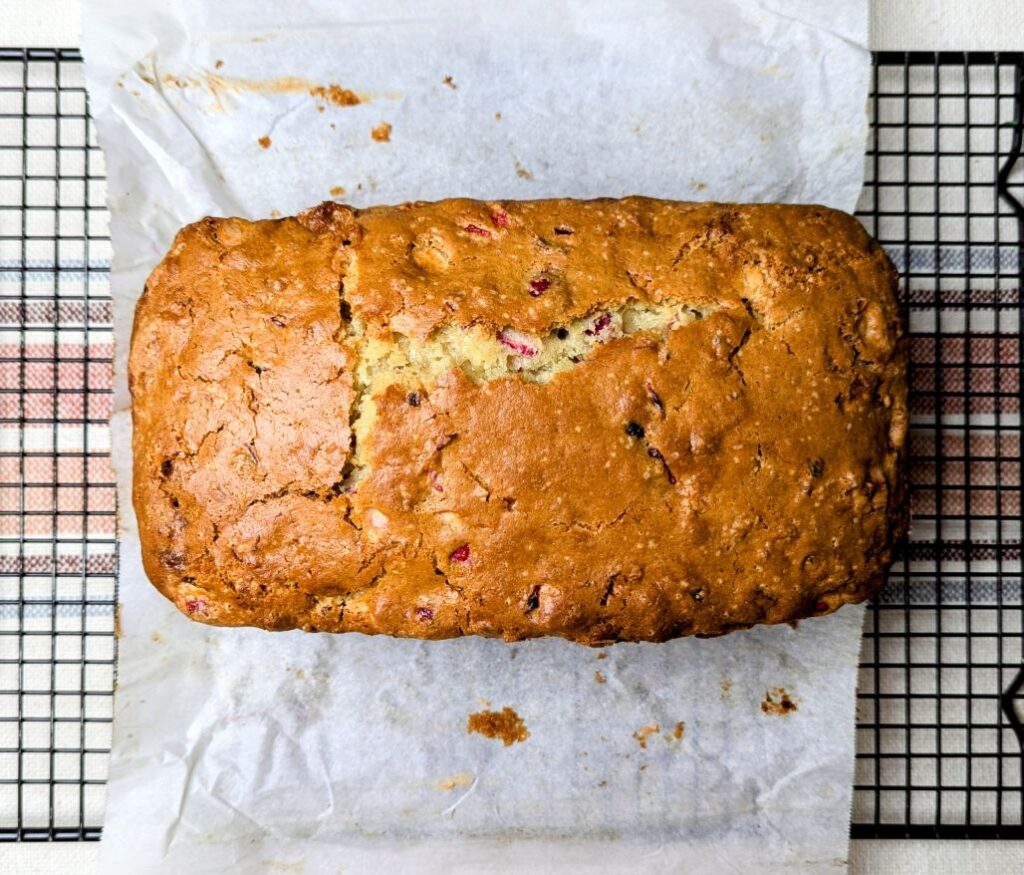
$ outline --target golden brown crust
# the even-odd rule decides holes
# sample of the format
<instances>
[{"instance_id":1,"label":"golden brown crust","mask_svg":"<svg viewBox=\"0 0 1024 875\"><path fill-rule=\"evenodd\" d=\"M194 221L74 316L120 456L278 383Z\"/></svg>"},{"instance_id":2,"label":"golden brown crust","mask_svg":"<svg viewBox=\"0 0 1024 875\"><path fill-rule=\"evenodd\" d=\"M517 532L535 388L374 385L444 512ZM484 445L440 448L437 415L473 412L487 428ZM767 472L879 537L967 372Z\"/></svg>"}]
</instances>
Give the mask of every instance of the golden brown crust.
<instances>
[{"instance_id":1,"label":"golden brown crust","mask_svg":"<svg viewBox=\"0 0 1024 875\"><path fill-rule=\"evenodd\" d=\"M852 217L820 207L698 204L631 199L486 203L464 200L359 210L328 204L278 222L208 218L184 229L151 277L137 309L129 369L134 405L134 499L148 576L189 617L214 624L363 632L434 638L480 633L514 639L555 634L588 644L705 635L825 613L876 592L904 523L902 457L907 425L905 346L889 260Z\"/></svg>"}]
</instances>

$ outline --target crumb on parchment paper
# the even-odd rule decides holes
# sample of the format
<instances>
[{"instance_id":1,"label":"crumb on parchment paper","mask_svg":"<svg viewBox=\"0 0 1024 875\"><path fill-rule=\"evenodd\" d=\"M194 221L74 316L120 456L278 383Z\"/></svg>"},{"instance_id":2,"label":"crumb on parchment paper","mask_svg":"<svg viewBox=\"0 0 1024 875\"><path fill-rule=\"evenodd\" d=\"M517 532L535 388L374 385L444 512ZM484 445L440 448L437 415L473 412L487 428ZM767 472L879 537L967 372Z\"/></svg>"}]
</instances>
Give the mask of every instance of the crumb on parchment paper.
<instances>
[{"instance_id":1,"label":"crumb on parchment paper","mask_svg":"<svg viewBox=\"0 0 1024 875\"><path fill-rule=\"evenodd\" d=\"M376 142L389 142L391 133L393 129L392 125L385 121L382 122L373 128L372 127L371 133L372 139Z\"/></svg>"},{"instance_id":2,"label":"crumb on parchment paper","mask_svg":"<svg viewBox=\"0 0 1024 875\"><path fill-rule=\"evenodd\" d=\"M642 749L647 749L647 741L650 736L660 732L660 725L655 722L645 726L633 733L633 737L638 743Z\"/></svg>"},{"instance_id":3,"label":"crumb on parchment paper","mask_svg":"<svg viewBox=\"0 0 1024 875\"><path fill-rule=\"evenodd\" d=\"M458 86L454 81L452 75L447 75L442 79L443 84L447 86L453 90L456 90Z\"/></svg>"},{"instance_id":4,"label":"crumb on parchment paper","mask_svg":"<svg viewBox=\"0 0 1024 875\"><path fill-rule=\"evenodd\" d=\"M595 681L599 684L606 684L607 680L606 676L599 670L594 672L594 677Z\"/></svg>"},{"instance_id":5,"label":"crumb on parchment paper","mask_svg":"<svg viewBox=\"0 0 1024 875\"><path fill-rule=\"evenodd\" d=\"M258 139L258 143L263 149L267 149L271 146L272 142L271 137L264 135Z\"/></svg>"},{"instance_id":6,"label":"crumb on parchment paper","mask_svg":"<svg viewBox=\"0 0 1024 875\"><path fill-rule=\"evenodd\" d=\"M500 712L488 710L470 714L467 720L467 732L480 734L488 738L501 740L505 746L524 741L528 738L530 734L524 721L511 707L505 706Z\"/></svg>"},{"instance_id":7,"label":"crumb on parchment paper","mask_svg":"<svg viewBox=\"0 0 1024 875\"><path fill-rule=\"evenodd\" d=\"M310 95L321 99L336 106L345 107L360 105L365 99L353 91L333 83L325 86L321 85L311 87L309 91Z\"/></svg>"},{"instance_id":8,"label":"crumb on parchment paper","mask_svg":"<svg viewBox=\"0 0 1024 875\"><path fill-rule=\"evenodd\" d=\"M328 191L332 197L337 197L342 196L346 193L346 189L341 186L334 186Z\"/></svg>"},{"instance_id":9,"label":"crumb on parchment paper","mask_svg":"<svg viewBox=\"0 0 1024 875\"><path fill-rule=\"evenodd\" d=\"M784 716L790 713L798 710L798 705L792 696L782 687L777 687L770 690L766 691L765 697L761 704L761 710L766 714L777 716Z\"/></svg>"}]
</instances>

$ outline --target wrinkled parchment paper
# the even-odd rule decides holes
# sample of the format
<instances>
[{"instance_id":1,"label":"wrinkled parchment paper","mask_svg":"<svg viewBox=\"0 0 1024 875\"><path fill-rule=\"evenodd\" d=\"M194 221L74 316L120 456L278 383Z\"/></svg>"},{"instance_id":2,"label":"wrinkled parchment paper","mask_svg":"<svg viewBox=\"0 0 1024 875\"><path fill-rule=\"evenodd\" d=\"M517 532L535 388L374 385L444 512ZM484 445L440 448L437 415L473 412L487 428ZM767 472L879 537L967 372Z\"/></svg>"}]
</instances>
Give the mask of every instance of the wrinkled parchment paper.
<instances>
[{"instance_id":1,"label":"wrinkled parchment paper","mask_svg":"<svg viewBox=\"0 0 1024 875\"><path fill-rule=\"evenodd\" d=\"M106 156L113 227L116 364L115 460L120 476L122 630L115 725L101 868L108 873L572 871L577 872L821 872L845 867L852 774L855 666L863 611L856 607L791 628L762 628L716 640L616 646L601 653L552 639L511 645L485 640L423 642L202 627L181 617L144 579L130 497L130 421L124 368L134 301L179 226L208 214L254 216L291 213L333 196L358 205L459 195L493 198L643 194L683 199L816 201L852 210L862 179L868 65L865 2L738 0L675 2L356 2L240 0L86 0L84 46L91 107ZM467 732L468 714L507 706L523 719L530 737L513 745Z\"/></svg>"}]
</instances>

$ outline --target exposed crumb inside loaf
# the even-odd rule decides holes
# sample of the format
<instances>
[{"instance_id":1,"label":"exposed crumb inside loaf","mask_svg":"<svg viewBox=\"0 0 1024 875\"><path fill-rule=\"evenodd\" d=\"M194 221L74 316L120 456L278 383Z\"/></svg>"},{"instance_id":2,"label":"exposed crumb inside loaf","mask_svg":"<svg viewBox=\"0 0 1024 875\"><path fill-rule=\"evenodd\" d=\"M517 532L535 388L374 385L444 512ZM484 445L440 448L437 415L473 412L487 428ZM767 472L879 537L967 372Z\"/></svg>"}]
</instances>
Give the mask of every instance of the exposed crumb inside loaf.
<instances>
[{"instance_id":1,"label":"exposed crumb inside loaf","mask_svg":"<svg viewBox=\"0 0 1024 875\"><path fill-rule=\"evenodd\" d=\"M486 325L444 326L422 341L397 332L388 338L365 338L365 329L356 322L352 330L353 337L363 339L357 344L359 351L358 378L363 385L381 387L394 383L427 384L453 369L459 369L476 383L513 376L541 384L578 363L596 347L615 338L646 332L664 338L665 334L707 315L712 310L676 301L664 301L657 304L632 303L616 308L600 309L594 313L556 326L544 334L527 333L510 325L495 331Z\"/></svg>"},{"instance_id":2,"label":"exposed crumb inside loaf","mask_svg":"<svg viewBox=\"0 0 1024 875\"><path fill-rule=\"evenodd\" d=\"M509 326L497 330L485 325L444 326L422 341L395 332L389 337L367 337L365 327L355 320L351 326L349 345L358 359L355 371L356 397L352 408L351 427L356 438L353 456L343 484L346 489L353 488L366 471L360 449L370 441L375 419L374 397L391 386L400 386L410 393L434 386L439 379L457 369L475 383L513 377L542 385L586 359L596 347L618 338L645 333L662 342L669 333L708 315L711 310L673 300L650 305L634 301L614 309L601 309L582 318L570 320L542 335L525 333Z\"/></svg>"},{"instance_id":3,"label":"exposed crumb inside loaf","mask_svg":"<svg viewBox=\"0 0 1024 875\"><path fill-rule=\"evenodd\" d=\"M135 430L135 501L148 575L186 614L202 622L435 637L559 635L589 644L711 634L825 613L876 590L904 522L902 457L907 425L905 351L892 267L853 218L818 207L688 204L632 198L617 201L445 202L357 211L331 203L281 221L205 220L184 230L152 277L137 311L130 366Z\"/></svg>"}]
</instances>

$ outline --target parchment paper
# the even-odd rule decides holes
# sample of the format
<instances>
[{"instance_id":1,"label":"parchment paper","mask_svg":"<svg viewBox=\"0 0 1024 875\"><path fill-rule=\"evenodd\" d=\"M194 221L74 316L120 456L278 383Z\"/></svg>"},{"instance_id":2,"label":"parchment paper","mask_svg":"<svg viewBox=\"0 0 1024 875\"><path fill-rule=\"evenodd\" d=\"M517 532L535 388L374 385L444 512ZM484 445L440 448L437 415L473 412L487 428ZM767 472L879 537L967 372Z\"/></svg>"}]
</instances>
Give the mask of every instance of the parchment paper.
<instances>
[{"instance_id":1,"label":"parchment paper","mask_svg":"<svg viewBox=\"0 0 1024 875\"><path fill-rule=\"evenodd\" d=\"M206 214L285 215L332 196L358 205L443 196L519 197L645 194L684 199L816 201L851 210L862 182L868 64L865 2L689 2L332 2L86 0L84 46L91 107L106 156L113 236L116 360L115 462L120 475L122 628L115 724L101 870L119 873L565 871L725 872L826 871L845 867L852 770L855 667L863 610L849 607L828 618L701 641L615 646L602 653L551 639L514 645L476 639L434 643L203 627L181 617L144 579L130 497L130 424L124 366L134 302L177 228ZM468 714L507 706L522 716L530 737L511 746L467 731ZM786 695L797 710L772 706Z\"/></svg>"}]
</instances>

